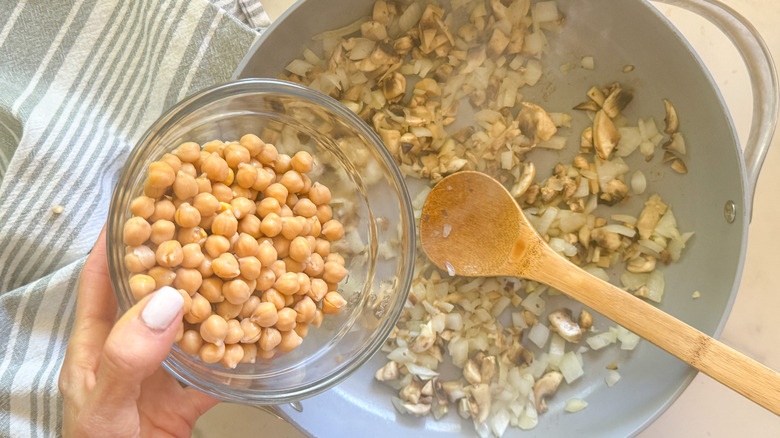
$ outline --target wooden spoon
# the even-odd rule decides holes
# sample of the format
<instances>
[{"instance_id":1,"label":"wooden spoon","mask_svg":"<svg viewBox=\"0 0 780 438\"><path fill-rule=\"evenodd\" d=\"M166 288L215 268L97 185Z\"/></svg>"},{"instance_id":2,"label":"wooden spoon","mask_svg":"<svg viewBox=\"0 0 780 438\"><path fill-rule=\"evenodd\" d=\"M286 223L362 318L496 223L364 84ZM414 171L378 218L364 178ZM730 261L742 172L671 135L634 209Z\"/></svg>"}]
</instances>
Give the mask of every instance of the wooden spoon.
<instances>
[{"instance_id":1,"label":"wooden spoon","mask_svg":"<svg viewBox=\"0 0 780 438\"><path fill-rule=\"evenodd\" d=\"M780 374L749 358L683 322L630 294L585 272L552 250L536 232L509 192L495 179L479 172L460 172L444 178L429 193L422 211L420 231L423 249L433 263L452 275L471 276L515 276L533 280L552 286L654 344L776 414L780 416Z\"/></svg>"}]
</instances>

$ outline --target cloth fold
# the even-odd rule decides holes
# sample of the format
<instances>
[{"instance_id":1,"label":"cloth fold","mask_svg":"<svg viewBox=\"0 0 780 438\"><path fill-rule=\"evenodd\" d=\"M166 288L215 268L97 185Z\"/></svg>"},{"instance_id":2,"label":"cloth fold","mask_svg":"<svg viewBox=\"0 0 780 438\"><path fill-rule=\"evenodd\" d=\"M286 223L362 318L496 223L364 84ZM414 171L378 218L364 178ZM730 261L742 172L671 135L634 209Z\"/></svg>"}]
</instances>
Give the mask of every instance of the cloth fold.
<instances>
[{"instance_id":1,"label":"cloth fold","mask_svg":"<svg viewBox=\"0 0 780 438\"><path fill-rule=\"evenodd\" d=\"M199 89L229 80L239 61L269 22L258 0L75 0L56 2L40 0L13 0L0 3L0 101L0 333L0 437L58 436L62 419L62 404L57 388L57 378L73 322L76 283L83 262L105 222L112 190L126 156L143 133L166 108Z\"/></svg>"}]
</instances>

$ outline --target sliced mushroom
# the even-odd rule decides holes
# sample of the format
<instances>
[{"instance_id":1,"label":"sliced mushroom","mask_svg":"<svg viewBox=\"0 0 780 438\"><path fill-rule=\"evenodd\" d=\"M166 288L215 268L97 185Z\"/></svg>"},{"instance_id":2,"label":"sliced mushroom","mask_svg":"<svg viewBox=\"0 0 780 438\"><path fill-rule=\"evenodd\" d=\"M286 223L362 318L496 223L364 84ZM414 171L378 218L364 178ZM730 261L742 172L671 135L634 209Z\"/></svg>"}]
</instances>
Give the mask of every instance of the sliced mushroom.
<instances>
[{"instance_id":1,"label":"sliced mushroom","mask_svg":"<svg viewBox=\"0 0 780 438\"><path fill-rule=\"evenodd\" d=\"M496 368L496 356L488 356L483 358L480 367L481 382L491 383L490 382L495 374Z\"/></svg>"},{"instance_id":2,"label":"sliced mushroom","mask_svg":"<svg viewBox=\"0 0 780 438\"><path fill-rule=\"evenodd\" d=\"M595 111L597 111L600 106L604 104L606 97L602 91L597 87L593 86L586 93L593 103L595 103L597 106Z\"/></svg>"},{"instance_id":3,"label":"sliced mushroom","mask_svg":"<svg viewBox=\"0 0 780 438\"><path fill-rule=\"evenodd\" d=\"M417 403L402 403L402 406L410 413L417 416L424 416L428 414L431 410L431 404Z\"/></svg>"},{"instance_id":4,"label":"sliced mushroom","mask_svg":"<svg viewBox=\"0 0 780 438\"><path fill-rule=\"evenodd\" d=\"M377 21L368 21L361 24L361 35L365 38L375 41L382 41L388 37L387 30L384 24Z\"/></svg>"},{"instance_id":5,"label":"sliced mushroom","mask_svg":"<svg viewBox=\"0 0 780 438\"><path fill-rule=\"evenodd\" d=\"M468 359L465 363L462 370L463 377L471 384L477 384L482 382L482 380L479 366L474 359Z\"/></svg>"},{"instance_id":6,"label":"sliced mushroom","mask_svg":"<svg viewBox=\"0 0 780 438\"><path fill-rule=\"evenodd\" d=\"M488 43L487 55L494 58L500 55L507 47L510 41L510 40L500 29L496 28L493 33Z\"/></svg>"},{"instance_id":7,"label":"sliced mushroom","mask_svg":"<svg viewBox=\"0 0 780 438\"><path fill-rule=\"evenodd\" d=\"M562 309L549 314L548 318L551 324L551 329L557 333L568 342L577 343L581 338L582 334L582 330L575 320L573 322L571 314L567 309Z\"/></svg>"},{"instance_id":8,"label":"sliced mushroom","mask_svg":"<svg viewBox=\"0 0 780 438\"><path fill-rule=\"evenodd\" d=\"M511 195L516 198L521 196L526 193L526 192L533 182L535 175L536 170L534 165L532 161L528 161L523 163L521 176L515 182L510 191Z\"/></svg>"},{"instance_id":9,"label":"sliced mushroom","mask_svg":"<svg viewBox=\"0 0 780 438\"><path fill-rule=\"evenodd\" d=\"M614 149L620 140L621 136L619 132L610 118L603 109L596 113L593 124L593 143L598 156L603 160L607 160Z\"/></svg>"},{"instance_id":10,"label":"sliced mushroom","mask_svg":"<svg viewBox=\"0 0 780 438\"><path fill-rule=\"evenodd\" d=\"M413 46L413 39L409 36L403 36L403 37L396 39L393 44L393 48L398 55L403 56L407 54L411 50Z\"/></svg>"},{"instance_id":11,"label":"sliced mushroom","mask_svg":"<svg viewBox=\"0 0 780 438\"><path fill-rule=\"evenodd\" d=\"M653 271L655 269L657 261L656 258L650 256L644 255L631 259L625 268L630 272L639 273L645 273Z\"/></svg>"},{"instance_id":12,"label":"sliced mushroom","mask_svg":"<svg viewBox=\"0 0 780 438\"><path fill-rule=\"evenodd\" d=\"M605 113L611 118L614 118L629 104L633 97L631 93L621 88L620 84L616 83L611 87L611 91L604 101L602 107Z\"/></svg>"},{"instance_id":13,"label":"sliced mushroom","mask_svg":"<svg viewBox=\"0 0 780 438\"><path fill-rule=\"evenodd\" d=\"M590 237L599 246L611 252L616 250L620 248L622 241L619 234L609 231L607 231L602 228L596 228L591 230Z\"/></svg>"},{"instance_id":14,"label":"sliced mushroom","mask_svg":"<svg viewBox=\"0 0 780 438\"><path fill-rule=\"evenodd\" d=\"M441 388L446 394L448 398L452 403L463 398L466 397L466 393L461 383L457 381L446 381L441 383Z\"/></svg>"},{"instance_id":15,"label":"sliced mushroom","mask_svg":"<svg viewBox=\"0 0 780 438\"><path fill-rule=\"evenodd\" d=\"M401 389L399 393L399 397L403 400L415 404L419 403L421 395L421 391L422 385L420 381L413 379L410 383Z\"/></svg>"},{"instance_id":16,"label":"sliced mushroom","mask_svg":"<svg viewBox=\"0 0 780 438\"><path fill-rule=\"evenodd\" d=\"M372 19L377 22L381 23L385 25L389 24L392 16L391 11L387 3L383 0L377 0L374 4L372 15Z\"/></svg>"},{"instance_id":17,"label":"sliced mushroom","mask_svg":"<svg viewBox=\"0 0 780 438\"><path fill-rule=\"evenodd\" d=\"M432 324L429 320L429 322L421 326L420 330L420 334L414 339L410 346L410 350L416 353L421 353L426 351L433 346L436 340L436 335L432 328Z\"/></svg>"},{"instance_id":18,"label":"sliced mushroom","mask_svg":"<svg viewBox=\"0 0 780 438\"><path fill-rule=\"evenodd\" d=\"M432 397L433 395L433 384L432 380L429 380L422 386L421 391L421 396L428 397Z\"/></svg>"},{"instance_id":19,"label":"sliced mushroom","mask_svg":"<svg viewBox=\"0 0 780 438\"><path fill-rule=\"evenodd\" d=\"M656 194L653 194L645 203L645 207L640 214L637 222L636 227L641 239L648 239L651 237L652 233L659 221L661 216L666 212L667 206L662 202L660 197Z\"/></svg>"},{"instance_id":20,"label":"sliced mushroom","mask_svg":"<svg viewBox=\"0 0 780 438\"><path fill-rule=\"evenodd\" d=\"M599 105L595 102L591 100L592 101L585 101L580 103L572 108L576 110L587 111L597 112L600 108Z\"/></svg>"},{"instance_id":21,"label":"sliced mushroom","mask_svg":"<svg viewBox=\"0 0 780 438\"><path fill-rule=\"evenodd\" d=\"M545 141L550 139L558 130L549 114L544 109L537 105L527 102L521 102L521 108L516 119L519 127L524 136L535 139L535 143L541 140Z\"/></svg>"},{"instance_id":22,"label":"sliced mushroom","mask_svg":"<svg viewBox=\"0 0 780 438\"><path fill-rule=\"evenodd\" d=\"M491 401L489 385L484 383L480 383L470 387L468 402L469 411L472 417L479 425L486 421L490 411Z\"/></svg>"},{"instance_id":23,"label":"sliced mushroom","mask_svg":"<svg viewBox=\"0 0 780 438\"><path fill-rule=\"evenodd\" d=\"M559 372L555 371L551 371L543 376L535 382L533 389L536 409L538 413L545 413L547 410L547 400L554 395L563 379L563 375Z\"/></svg>"},{"instance_id":24,"label":"sliced mushroom","mask_svg":"<svg viewBox=\"0 0 780 438\"><path fill-rule=\"evenodd\" d=\"M469 418L470 415L469 404L468 398L464 397L460 399L459 398L458 407L458 412L459 416L465 419Z\"/></svg>"},{"instance_id":25,"label":"sliced mushroom","mask_svg":"<svg viewBox=\"0 0 780 438\"><path fill-rule=\"evenodd\" d=\"M586 309L582 309L580 314L578 323L582 330L587 330L591 328L593 324L593 318L591 314Z\"/></svg>"},{"instance_id":26,"label":"sliced mushroom","mask_svg":"<svg viewBox=\"0 0 780 438\"><path fill-rule=\"evenodd\" d=\"M623 182L614 178L605 185L604 185L600 199L607 205L614 205L627 197L628 193L628 186Z\"/></svg>"},{"instance_id":27,"label":"sliced mushroom","mask_svg":"<svg viewBox=\"0 0 780 438\"><path fill-rule=\"evenodd\" d=\"M398 363L394 361L389 361L388 363L378 370L375 374L375 379L379 381L385 381L398 379L399 373Z\"/></svg>"},{"instance_id":28,"label":"sliced mushroom","mask_svg":"<svg viewBox=\"0 0 780 438\"><path fill-rule=\"evenodd\" d=\"M668 140L663 146L664 149L678 153L682 155L686 154L686 148L684 138L680 132L676 132L671 134Z\"/></svg>"},{"instance_id":29,"label":"sliced mushroom","mask_svg":"<svg viewBox=\"0 0 780 438\"><path fill-rule=\"evenodd\" d=\"M430 3L423 12L418 25L420 44L420 50L425 54L431 53L436 47L434 41L439 29L439 22L444 12L444 10Z\"/></svg>"},{"instance_id":30,"label":"sliced mushroom","mask_svg":"<svg viewBox=\"0 0 780 438\"><path fill-rule=\"evenodd\" d=\"M672 162L671 167L674 171L680 174L687 174L688 170L686 165L685 164L682 160L678 158Z\"/></svg>"},{"instance_id":31,"label":"sliced mushroom","mask_svg":"<svg viewBox=\"0 0 780 438\"><path fill-rule=\"evenodd\" d=\"M386 78L381 84L384 96L389 101L394 101L399 100L404 94L406 90L406 80L405 76L397 72L395 72Z\"/></svg>"},{"instance_id":32,"label":"sliced mushroom","mask_svg":"<svg viewBox=\"0 0 780 438\"><path fill-rule=\"evenodd\" d=\"M675 108L671 102L667 99L663 99L665 106L666 111L665 124L666 124L664 132L668 134L672 134L678 131L679 127L679 121L677 113Z\"/></svg>"}]
</instances>

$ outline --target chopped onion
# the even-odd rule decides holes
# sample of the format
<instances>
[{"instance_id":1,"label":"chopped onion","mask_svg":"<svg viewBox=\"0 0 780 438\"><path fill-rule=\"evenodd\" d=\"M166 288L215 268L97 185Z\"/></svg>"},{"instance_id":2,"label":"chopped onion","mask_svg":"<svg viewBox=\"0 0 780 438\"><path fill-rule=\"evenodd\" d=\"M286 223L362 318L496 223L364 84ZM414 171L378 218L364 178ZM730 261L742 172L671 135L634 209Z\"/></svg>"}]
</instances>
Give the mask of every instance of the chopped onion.
<instances>
[{"instance_id":1,"label":"chopped onion","mask_svg":"<svg viewBox=\"0 0 780 438\"><path fill-rule=\"evenodd\" d=\"M406 363L405 365L407 370L411 374L418 377L423 380L429 380L434 377L439 375L439 373L428 368L423 366L417 365L413 363Z\"/></svg>"},{"instance_id":2,"label":"chopped onion","mask_svg":"<svg viewBox=\"0 0 780 438\"><path fill-rule=\"evenodd\" d=\"M621 350L633 350L638 344L641 339L639 336L633 333L621 326L617 326L617 337L621 344Z\"/></svg>"},{"instance_id":3,"label":"chopped onion","mask_svg":"<svg viewBox=\"0 0 780 438\"><path fill-rule=\"evenodd\" d=\"M539 23L544 22L556 21L559 17L559 15L557 7L557 3L554 1L543 1L535 4L532 12L534 21Z\"/></svg>"},{"instance_id":4,"label":"chopped onion","mask_svg":"<svg viewBox=\"0 0 780 438\"><path fill-rule=\"evenodd\" d=\"M540 295L542 294L539 292L535 292L528 295L521 303L522 307L528 310L539 317L543 312L545 308L545 301Z\"/></svg>"},{"instance_id":5,"label":"chopped onion","mask_svg":"<svg viewBox=\"0 0 780 438\"><path fill-rule=\"evenodd\" d=\"M505 408L493 413L489 419L490 427L491 430L496 437L502 437L506 430L509 424L510 418L509 414Z\"/></svg>"},{"instance_id":6,"label":"chopped onion","mask_svg":"<svg viewBox=\"0 0 780 438\"><path fill-rule=\"evenodd\" d=\"M614 332L608 331L591 336L586 339L586 343L594 350L598 350L616 342L618 338Z\"/></svg>"},{"instance_id":7,"label":"chopped onion","mask_svg":"<svg viewBox=\"0 0 780 438\"><path fill-rule=\"evenodd\" d=\"M605 231L613 232L630 238L636 236L636 230L627 227L623 225L615 224L610 224L603 227Z\"/></svg>"},{"instance_id":8,"label":"chopped onion","mask_svg":"<svg viewBox=\"0 0 780 438\"><path fill-rule=\"evenodd\" d=\"M553 135L549 140L539 142L538 145L539 147L549 149L556 150L560 150L565 149L568 138L569 137L557 135Z\"/></svg>"},{"instance_id":9,"label":"chopped onion","mask_svg":"<svg viewBox=\"0 0 780 438\"><path fill-rule=\"evenodd\" d=\"M580 64L583 69L589 70L593 70L595 67L595 62L593 57L591 56L586 56L582 58L581 59Z\"/></svg>"},{"instance_id":10,"label":"chopped onion","mask_svg":"<svg viewBox=\"0 0 780 438\"><path fill-rule=\"evenodd\" d=\"M621 275L620 278L622 284L624 288L630 291L636 290L646 285L649 279L650 273L636 273L625 270Z\"/></svg>"},{"instance_id":11,"label":"chopped onion","mask_svg":"<svg viewBox=\"0 0 780 438\"><path fill-rule=\"evenodd\" d=\"M547 341L549 337L550 331L548 327L543 324L539 323L531 328L528 333L528 339L535 344L538 348L543 348Z\"/></svg>"},{"instance_id":12,"label":"chopped onion","mask_svg":"<svg viewBox=\"0 0 780 438\"><path fill-rule=\"evenodd\" d=\"M550 346L548 352L548 361L549 365L553 368L558 368L562 359L564 355L565 345L566 341L562 337L557 334L553 334L550 342Z\"/></svg>"},{"instance_id":13,"label":"chopped onion","mask_svg":"<svg viewBox=\"0 0 780 438\"><path fill-rule=\"evenodd\" d=\"M588 404L587 402L583 400L578 398L574 398L567 401L565 407L565 411L570 413L574 413L582 410L586 408Z\"/></svg>"},{"instance_id":14,"label":"chopped onion","mask_svg":"<svg viewBox=\"0 0 780 438\"><path fill-rule=\"evenodd\" d=\"M618 371L614 370L609 370L605 378L606 383L608 387L611 387L615 385L621 378L621 376Z\"/></svg>"},{"instance_id":15,"label":"chopped onion","mask_svg":"<svg viewBox=\"0 0 780 438\"><path fill-rule=\"evenodd\" d=\"M286 66L286 70L296 75L304 77L314 66L310 63L300 59L295 59Z\"/></svg>"},{"instance_id":16,"label":"chopped onion","mask_svg":"<svg viewBox=\"0 0 780 438\"><path fill-rule=\"evenodd\" d=\"M368 17L362 17L356 21L346 26L333 30L320 33L312 37L313 40L321 40L335 38L339 38L359 31L362 24L368 21Z\"/></svg>"},{"instance_id":17,"label":"chopped onion","mask_svg":"<svg viewBox=\"0 0 780 438\"><path fill-rule=\"evenodd\" d=\"M560 371L567 383L570 383L576 380L584 374L584 371L580 362L580 361L574 352L565 353L561 359L559 367Z\"/></svg>"},{"instance_id":18,"label":"chopped onion","mask_svg":"<svg viewBox=\"0 0 780 438\"><path fill-rule=\"evenodd\" d=\"M652 271L649 275L647 283L647 298L655 302L660 303L664 294L665 282L664 276L662 272L656 269Z\"/></svg>"},{"instance_id":19,"label":"chopped onion","mask_svg":"<svg viewBox=\"0 0 780 438\"><path fill-rule=\"evenodd\" d=\"M537 60L531 59L525 64L524 80L531 86L535 85L541 77L543 72L541 63ZM532 47L532 50L537 50L541 51L544 44L544 38L540 31L526 36L524 44L528 45L528 47Z\"/></svg>"}]
</instances>

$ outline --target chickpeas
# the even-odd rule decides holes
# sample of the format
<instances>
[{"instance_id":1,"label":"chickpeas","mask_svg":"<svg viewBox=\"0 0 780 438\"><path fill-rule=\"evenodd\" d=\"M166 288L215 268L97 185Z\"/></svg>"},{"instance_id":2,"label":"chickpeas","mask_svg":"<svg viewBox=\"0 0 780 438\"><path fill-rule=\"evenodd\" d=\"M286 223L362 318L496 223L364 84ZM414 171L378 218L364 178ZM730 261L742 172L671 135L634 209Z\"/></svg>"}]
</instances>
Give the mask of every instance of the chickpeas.
<instances>
[{"instance_id":1,"label":"chickpeas","mask_svg":"<svg viewBox=\"0 0 780 438\"><path fill-rule=\"evenodd\" d=\"M330 189L306 175L314 168L314 157L304 150L289 156L251 133L236 141L210 141L201 146L193 142L185 142L149 166L142 194L129 202L131 216L124 224L122 237L126 246L124 266L131 275L129 281L130 291L137 301L162 286L174 286L183 297L183 324L175 337L183 353L198 357L205 363L220 363L229 370L241 363L254 363L257 357L268 359L297 348L311 327L319 327L325 314L337 313L347 303L337 291L339 282L348 275L343 258L330 252L331 242L343 238L344 226L332 217Z\"/></svg>"}]
</instances>

